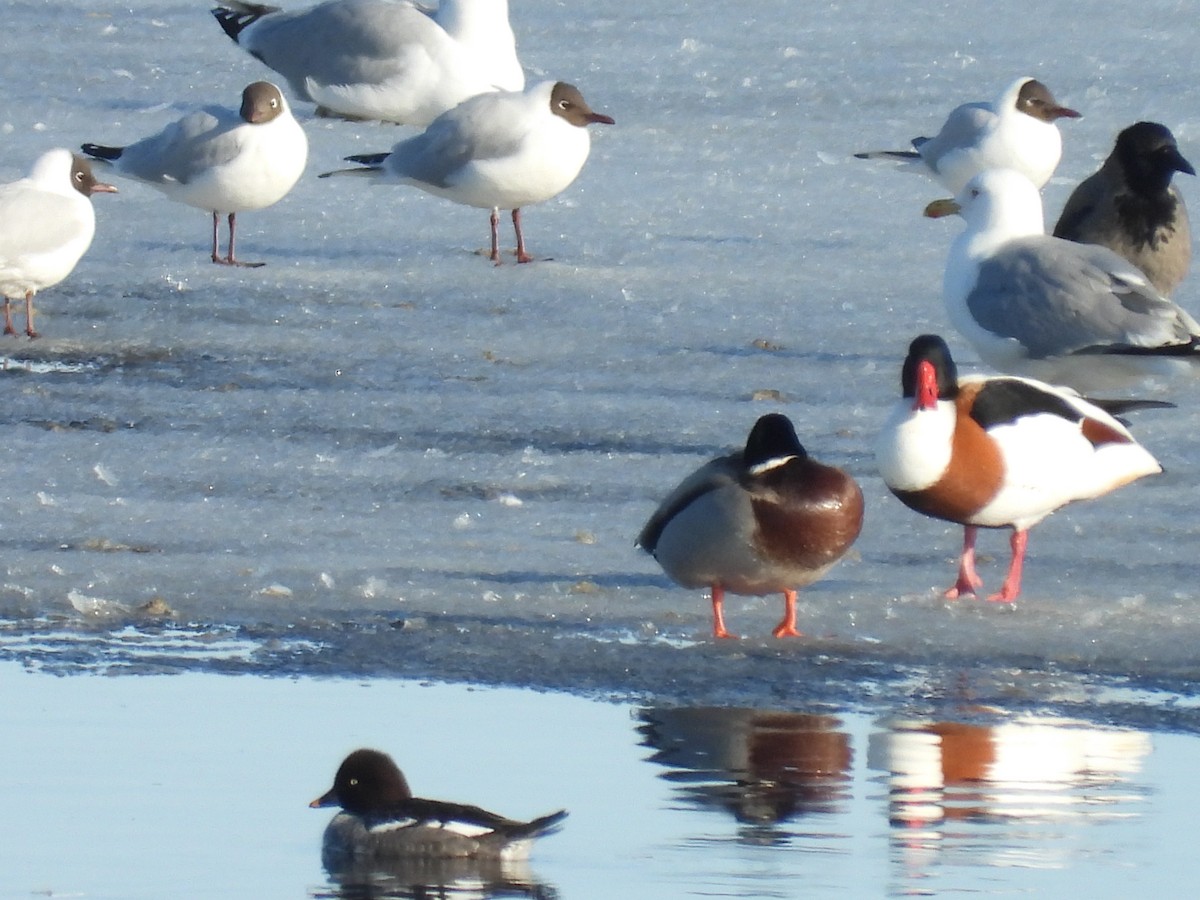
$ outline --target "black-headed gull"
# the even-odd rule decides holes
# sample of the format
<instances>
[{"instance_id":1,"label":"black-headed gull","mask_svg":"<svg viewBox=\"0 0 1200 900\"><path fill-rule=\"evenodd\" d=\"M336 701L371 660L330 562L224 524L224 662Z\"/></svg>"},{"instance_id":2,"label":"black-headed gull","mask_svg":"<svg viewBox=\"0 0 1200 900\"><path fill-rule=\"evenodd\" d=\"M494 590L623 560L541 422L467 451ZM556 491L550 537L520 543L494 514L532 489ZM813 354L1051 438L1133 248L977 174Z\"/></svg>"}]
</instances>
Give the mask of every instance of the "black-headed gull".
<instances>
[{"instance_id":1,"label":"black-headed gull","mask_svg":"<svg viewBox=\"0 0 1200 900\"><path fill-rule=\"evenodd\" d=\"M280 89L270 82L255 82L244 89L239 110L212 106L183 117L156 134L123 148L84 143L82 150L90 156L110 163L117 172L153 186L171 199L212 213L212 262L227 265L257 266L263 263L242 263L235 258L235 221L237 212L266 208L282 199L299 180L307 160L307 142L304 132L293 117ZM228 255L219 254L219 219L223 213L228 215Z\"/></svg>"},{"instance_id":2,"label":"black-headed gull","mask_svg":"<svg viewBox=\"0 0 1200 900\"><path fill-rule=\"evenodd\" d=\"M338 767L332 788L309 804L311 808L340 807L341 811L328 823L323 840L323 857L328 867L335 871L347 864L421 859L428 863L444 859L515 860L527 856L534 839L556 832L567 813L564 809L529 821L513 820L473 805L414 797L402 772L389 755L377 750L363 748L350 753Z\"/></svg>"},{"instance_id":3,"label":"black-headed gull","mask_svg":"<svg viewBox=\"0 0 1200 900\"><path fill-rule=\"evenodd\" d=\"M1193 317L1157 291L1142 272L1108 248L1063 240L1044 233L1040 193L1029 179L1014 170L995 169L973 177L955 200L934 201L925 210L932 218L959 212L967 227L951 244L943 281L943 297L951 324L970 341L985 363L1004 373L1027 375L1089 391L1153 375L1174 375L1197 358L1200 326Z\"/></svg>"},{"instance_id":4,"label":"black-headed gull","mask_svg":"<svg viewBox=\"0 0 1200 900\"><path fill-rule=\"evenodd\" d=\"M783 593L784 617L772 632L775 637L798 636L795 605L798 589L816 581L844 556L860 533L863 517L863 495L854 479L840 469L817 462L806 454L789 419L781 414L762 415L750 432L744 450L714 459L685 478L656 510L638 537L637 544L654 556L672 580L687 588L710 588L712 596L714 638L730 638L723 617L723 593L756 595Z\"/></svg>"},{"instance_id":5,"label":"black-headed gull","mask_svg":"<svg viewBox=\"0 0 1200 900\"><path fill-rule=\"evenodd\" d=\"M964 526L964 540L957 581L945 594L953 600L975 592L983 584L973 565L978 528L1011 528L1011 563L1002 588L987 599L1007 603L1018 597L1029 529L1056 510L1073 501L1096 498L1140 478L1161 472L1161 466L1113 415L1070 390L1024 378L980 375L959 377L945 340L935 335L923 335L913 340L902 368L902 397L894 406L878 436L875 453L878 470L890 490L909 507L925 515ZM1139 401L1107 403L1115 413L1145 405Z\"/></svg>"},{"instance_id":6,"label":"black-headed gull","mask_svg":"<svg viewBox=\"0 0 1200 900\"><path fill-rule=\"evenodd\" d=\"M1183 197L1171 181L1176 171L1195 176L1195 169L1181 154L1173 134L1163 125L1152 122L1139 122L1119 132L1113 150L1099 170L1078 185L1068 199L1053 231L1054 236L1082 243L1100 244L1113 250L1141 270L1161 294L1171 295L1189 271L1191 252L1190 224Z\"/></svg>"},{"instance_id":7,"label":"black-headed gull","mask_svg":"<svg viewBox=\"0 0 1200 900\"><path fill-rule=\"evenodd\" d=\"M491 210L491 259L499 265L498 209L512 210L518 262L529 262L521 227L520 208L548 200L566 189L578 175L589 154L590 142L587 126L594 123L614 124L611 117L592 111L574 85L546 80L521 92L490 92L472 97L435 119L422 134L396 144L389 153L357 155L345 158L366 167L322 173L321 177L344 174L369 176L379 183L407 184L464 205Z\"/></svg>"},{"instance_id":8,"label":"black-headed gull","mask_svg":"<svg viewBox=\"0 0 1200 900\"><path fill-rule=\"evenodd\" d=\"M442 0L433 14L409 0L333 0L293 13L254 3L226 2L211 11L228 35L249 53L286 78L295 96L318 104L318 113L357 119L373 119L423 126L469 97L490 90L523 90L525 82L509 20L507 0Z\"/></svg>"},{"instance_id":9,"label":"black-headed gull","mask_svg":"<svg viewBox=\"0 0 1200 900\"><path fill-rule=\"evenodd\" d=\"M920 137L912 140L914 150L878 151L854 154L863 159L883 158L915 163L926 168L953 193L957 194L971 177L989 168L1012 168L1024 173L1039 189L1049 180L1061 158L1062 142L1056 123L1060 117L1077 118L1079 113L1058 103L1044 84L1024 75L1008 85L995 101L967 103L953 109L938 134L932 138Z\"/></svg>"},{"instance_id":10,"label":"black-headed gull","mask_svg":"<svg viewBox=\"0 0 1200 900\"><path fill-rule=\"evenodd\" d=\"M23 298L25 303L26 333L31 339L38 336L34 323L33 297L40 290L55 285L68 276L91 244L95 228L95 215L90 196L100 192L116 193L116 188L95 178L88 161L66 149L56 148L45 153L37 159L27 177L0 186L0 293L4 298L4 334L15 334L11 314L11 298Z\"/></svg>"}]
</instances>

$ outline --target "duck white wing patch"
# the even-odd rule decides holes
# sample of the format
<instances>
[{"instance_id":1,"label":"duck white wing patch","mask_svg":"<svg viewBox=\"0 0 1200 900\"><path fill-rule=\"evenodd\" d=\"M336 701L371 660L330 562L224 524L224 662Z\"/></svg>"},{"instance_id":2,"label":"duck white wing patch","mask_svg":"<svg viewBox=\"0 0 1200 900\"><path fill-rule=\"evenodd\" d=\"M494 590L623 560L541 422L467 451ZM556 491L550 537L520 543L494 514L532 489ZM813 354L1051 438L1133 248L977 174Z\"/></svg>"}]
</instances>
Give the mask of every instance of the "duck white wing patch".
<instances>
[{"instance_id":1,"label":"duck white wing patch","mask_svg":"<svg viewBox=\"0 0 1200 900\"><path fill-rule=\"evenodd\" d=\"M455 820L442 821L434 819L420 819L410 817L372 824L367 831L371 834L382 834L417 827L442 831L447 833L469 838L475 838L492 833L493 829L483 825Z\"/></svg>"}]
</instances>

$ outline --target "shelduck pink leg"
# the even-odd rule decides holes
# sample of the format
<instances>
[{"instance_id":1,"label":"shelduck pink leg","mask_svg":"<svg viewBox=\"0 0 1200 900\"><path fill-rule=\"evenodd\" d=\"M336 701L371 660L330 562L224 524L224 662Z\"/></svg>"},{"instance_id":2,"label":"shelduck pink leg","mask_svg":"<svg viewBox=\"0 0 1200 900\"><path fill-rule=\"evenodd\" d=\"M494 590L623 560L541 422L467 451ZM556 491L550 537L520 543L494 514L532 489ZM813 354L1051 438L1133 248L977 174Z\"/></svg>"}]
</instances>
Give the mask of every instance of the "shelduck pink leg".
<instances>
[{"instance_id":1,"label":"shelduck pink leg","mask_svg":"<svg viewBox=\"0 0 1200 900\"><path fill-rule=\"evenodd\" d=\"M1014 601L1020 593L1020 586L1028 538L1028 531L1014 529L1010 542L1012 554L1010 565L1007 576L1000 591L988 597L988 601L1005 603Z\"/></svg>"},{"instance_id":2,"label":"shelduck pink leg","mask_svg":"<svg viewBox=\"0 0 1200 900\"><path fill-rule=\"evenodd\" d=\"M723 605L724 589L718 584L713 584L711 589L712 597L713 621L713 635L717 638L734 638L737 637L726 629L723 614Z\"/></svg>"},{"instance_id":3,"label":"shelduck pink leg","mask_svg":"<svg viewBox=\"0 0 1200 900\"><path fill-rule=\"evenodd\" d=\"M796 627L796 613L795 606L798 593L794 590L785 590L783 594L785 606L785 616L772 632L773 636L778 638L785 637L799 637L804 635Z\"/></svg>"},{"instance_id":4,"label":"shelduck pink leg","mask_svg":"<svg viewBox=\"0 0 1200 900\"><path fill-rule=\"evenodd\" d=\"M956 584L946 591L944 596L949 599L958 599L966 594L975 595L977 590L984 583L975 570L975 546L978 530L977 526L966 525L964 529L963 549L961 554L959 571Z\"/></svg>"}]
</instances>

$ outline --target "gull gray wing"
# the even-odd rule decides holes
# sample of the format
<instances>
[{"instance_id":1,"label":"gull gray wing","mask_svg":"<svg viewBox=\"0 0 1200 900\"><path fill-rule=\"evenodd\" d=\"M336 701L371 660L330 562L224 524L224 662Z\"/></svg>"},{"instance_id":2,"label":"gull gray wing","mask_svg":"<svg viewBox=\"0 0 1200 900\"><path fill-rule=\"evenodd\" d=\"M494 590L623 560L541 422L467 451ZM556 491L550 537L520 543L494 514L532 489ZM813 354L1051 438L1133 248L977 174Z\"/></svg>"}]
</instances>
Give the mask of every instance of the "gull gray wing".
<instances>
[{"instance_id":1,"label":"gull gray wing","mask_svg":"<svg viewBox=\"0 0 1200 900\"><path fill-rule=\"evenodd\" d=\"M1014 240L980 265L977 282L965 301L970 312L983 328L999 336L1017 339L1034 359L1084 352L1146 350L1191 344L1200 334L1200 325L1186 312L1152 288L1142 273L1107 248L1070 242L1043 235Z\"/></svg>"},{"instance_id":2,"label":"gull gray wing","mask_svg":"<svg viewBox=\"0 0 1200 900\"><path fill-rule=\"evenodd\" d=\"M935 166L937 161L948 152L954 151L974 143L979 133L994 117L990 104L979 102L960 105L951 111L938 134L931 138L915 138L913 144L923 159L931 166Z\"/></svg>"},{"instance_id":3,"label":"gull gray wing","mask_svg":"<svg viewBox=\"0 0 1200 900\"><path fill-rule=\"evenodd\" d=\"M118 171L149 183L187 183L200 173L227 162L238 155L242 146L234 129L245 123L236 112L220 108L212 108L193 113L169 125L160 132L125 148L116 164Z\"/></svg>"},{"instance_id":4,"label":"gull gray wing","mask_svg":"<svg viewBox=\"0 0 1200 900\"><path fill-rule=\"evenodd\" d=\"M396 176L444 188L454 182L456 173L468 164L514 154L529 133L529 126L524 116L516 114L525 98L522 94L490 93L473 97L439 117L421 134L396 145L385 165L388 172ZM514 115L504 115L503 107L513 107Z\"/></svg>"},{"instance_id":5,"label":"gull gray wing","mask_svg":"<svg viewBox=\"0 0 1200 900\"><path fill-rule=\"evenodd\" d=\"M292 91L304 99L312 101L307 85L308 78L318 85L378 84L401 73L413 63L410 54L434 56L447 51L450 40L441 27L424 11L409 3L381 3L376 0L352 0L342 3L324 3L310 9L292 13L274 13L263 18L243 34L240 44L263 63L286 78Z\"/></svg>"}]
</instances>

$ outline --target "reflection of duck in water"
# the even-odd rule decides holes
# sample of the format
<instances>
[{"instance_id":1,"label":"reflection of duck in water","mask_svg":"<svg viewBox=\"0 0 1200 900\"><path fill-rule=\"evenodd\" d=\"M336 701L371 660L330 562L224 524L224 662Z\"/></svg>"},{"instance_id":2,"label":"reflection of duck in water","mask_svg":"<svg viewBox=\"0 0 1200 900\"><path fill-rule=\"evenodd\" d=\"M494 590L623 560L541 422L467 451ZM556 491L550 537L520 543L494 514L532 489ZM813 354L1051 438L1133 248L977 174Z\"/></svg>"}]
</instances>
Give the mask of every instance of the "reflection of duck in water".
<instances>
[{"instance_id":1,"label":"reflection of duck in water","mask_svg":"<svg viewBox=\"0 0 1200 900\"><path fill-rule=\"evenodd\" d=\"M687 785L679 791L697 806L727 810L741 823L768 827L800 815L835 812L846 799L852 755L849 735L839 730L841 723L835 716L735 708L647 708L639 711L643 744L656 750L651 760L672 770L662 776L671 781Z\"/></svg>"},{"instance_id":2,"label":"reflection of duck in water","mask_svg":"<svg viewBox=\"0 0 1200 900\"><path fill-rule=\"evenodd\" d=\"M530 898L534 900L555 900L559 895L556 888L538 880L524 860L465 858L417 858L370 862L364 861L347 862L342 868L328 870L334 886L330 892L315 894L345 900L428 900L435 897L444 900L490 900L494 898Z\"/></svg>"},{"instance_id":3,"label":"reflection of duck in water","mask_svg":"<svg viewBox=\"0 0 1200 900\"><path fill-rule=\"evenodd\" d=\"M459 892L464 887L487 885L509 891L538 888L523 865L534 839L555 832L567 813L563 810L527 822L508 819L475 806L413 797L403 774L387 754L363 748L348 755L339 768L332 788L309 805L313 807L342 807L326 827L322 851L323 865L344 886L355 884L385 885L390 895L400 888L411 888L421 897L426 886L454 887L453 896L471 896Z\"/></svg>"},{"instance_id":4,"label":"reflection of duck in water","mask_svg":"<svg viewBox=\"0 0 1200 900\"><path fill-rule=\"evenodd\" d=\"M1025 717L995 725L948 722L906 722L870 736L868 766L889 773L893 822L897 824L927 824L949 819L1043 818L1104 815L1105 808L1128 797L1115 794L1108 805L1092 789L1121 783L1140 769L1141 761L1150 751L1150 739L1146 733L1093 726L1077 721L1036 717Z\"/></svg>"}]
</instances>

